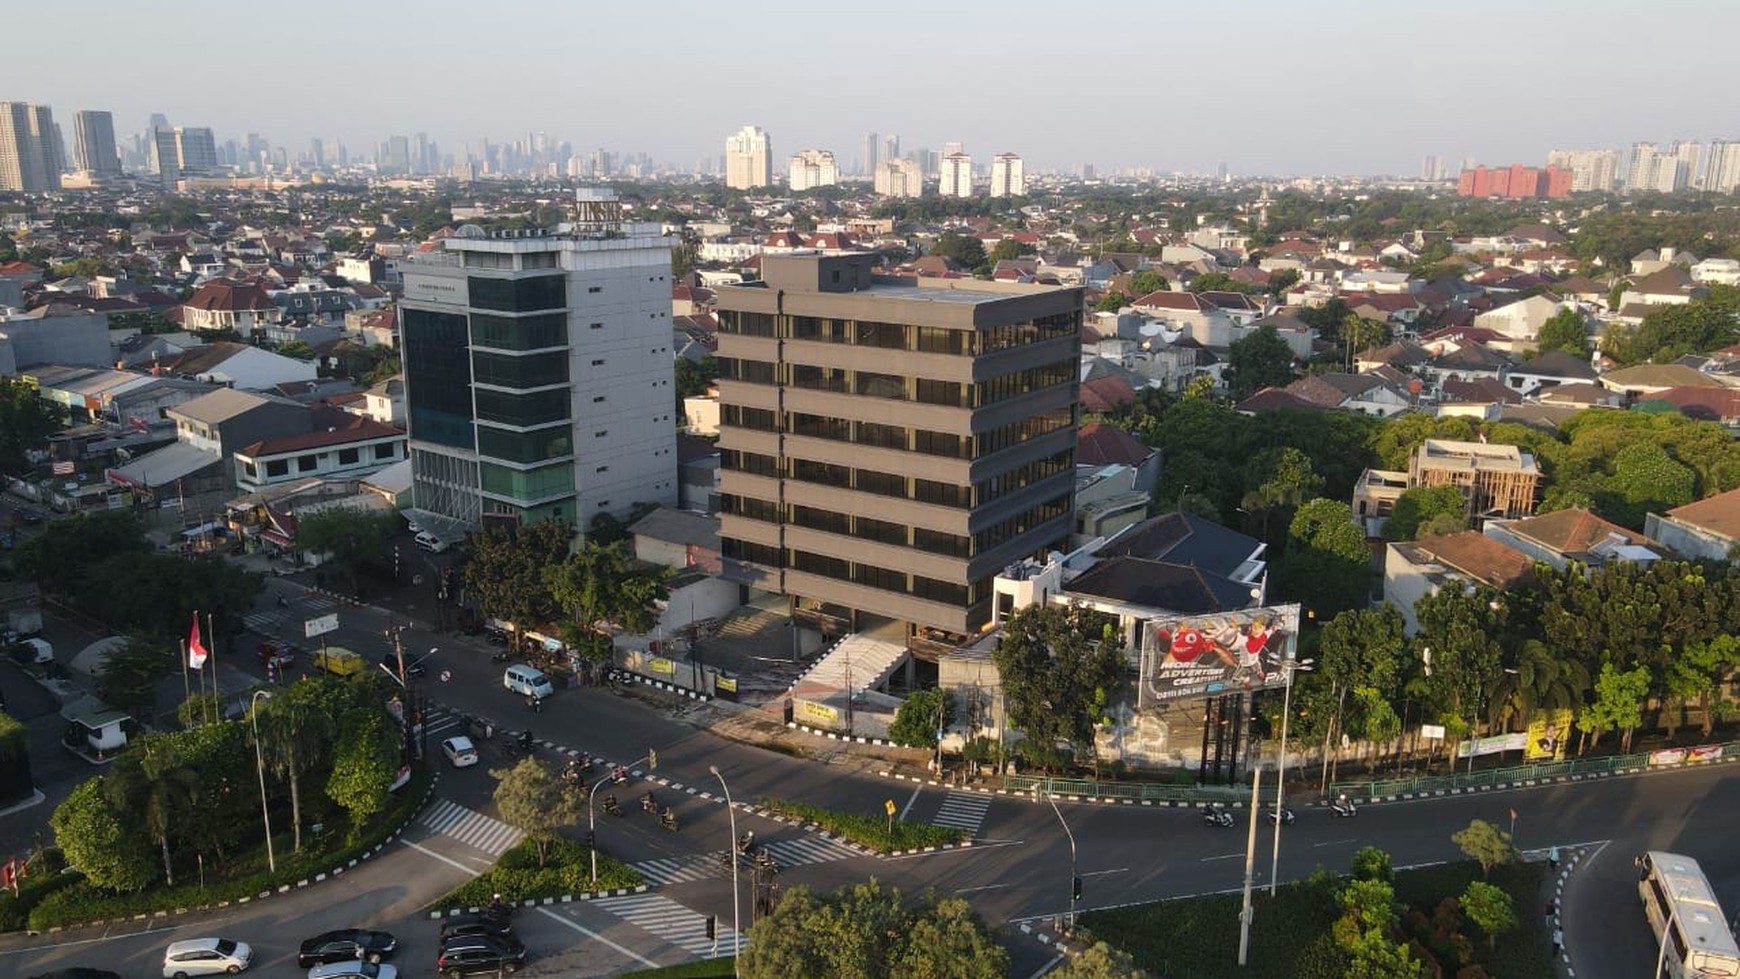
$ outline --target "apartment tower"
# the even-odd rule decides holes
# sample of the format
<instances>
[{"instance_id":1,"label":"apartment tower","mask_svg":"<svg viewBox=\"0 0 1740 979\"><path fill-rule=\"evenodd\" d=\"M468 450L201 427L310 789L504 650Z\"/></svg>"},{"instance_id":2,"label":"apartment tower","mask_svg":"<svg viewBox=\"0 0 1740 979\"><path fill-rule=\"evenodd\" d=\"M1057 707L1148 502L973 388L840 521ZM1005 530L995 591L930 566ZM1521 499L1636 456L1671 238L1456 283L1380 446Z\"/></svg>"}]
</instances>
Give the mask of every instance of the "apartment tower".
<instances>
[{"instance_id":1,"label":"apartment tower","mask_svg":"<svg viewBox=\"0 0 1740 979\"><path fill-rule=\"evenodd\" d=\"M962 152L954 152L944 156L941 161L939 183L939 192L941 196L966 198L972 196L972 161L971 156Z\"/></svg>"},{"instance_id":2,"label":"apartment tower","mask_svg":"<svg viewBox=\"0 0 1740 979\"><path fill-rule=\"evenodd\" d=\"M721 537L727 577L789 597L797 614L856 630L884 620L968 635L990 621L993 577L1010 564L1064 546L1071 530L1079 346L1082 309L1081 290L974 281L875 277L873 253L763 255L762 281L722 287L718 295L722 471Z\"/></svg>"},{"instance_id":3,"label":"apartment tower","mask_svg":"<svg viewBox=\"0 0 1740 979\"><path fill-rule=\"evenodd\" d=\"M60 189L63 164L60 142L50 107L21 102L0 102L0 190L30 193L40 193Z\"/></svg>"},{"instance_id":4,"label":"apartment tower","mask_svg":"<svg viewBox=\"0 0 1740 979\"><path fill-rule=\"evenodd\" d=\"M788 160L788 181L790 189L795 192L838 184L838 168L833 153L825 150L806 149Z\"/></svg>"},{"instance_id":5,"label":"apartment tower","mask_svg":"<svg viewBox=\"0 0 1740 979\"><path fill-rule=\"evenodd\" d=\"M75 126L74 159L76 169L97 178L119 178L123 173L116 144L112 115L109 111L86 110L76 113L74 120Z\"/></svg>"},{"instance_id":6,"label":"apartment tower","mask_svg":"<svg viewBox=\"0 0 1740 979\"><path fill-rule=\"evenodd\" d=\"M920 166L912 160L896 158L888 158L879 163L874 176L873 186L875 194L893 197L921 197L923 192L923 175Z\"/></svg>"},{"instance_id":7,"label":"apartment tower","mask_svg":"<svg viewBox=\"0 0 1740 979\"><path fill-rule=\"evenodd\" d=\"M583 533L600 513L623 519L639 503L674 505L677 498L671 321L670 243L657 223L625 223L613 192L582 190L573 222L553 231L502 231L491 234L467 225L436 250L402 263L401 345L406 379L414 506L472 527L484 520L524 522L571 520Z\"/></svg>"},{"instance_id":8,"label":"apartment tower","mask_svg":"<svg viewBox=\"0 0 1740 979\"><path fill-rule=\"evenodd\" d=\"M990 186L990 197L1016 197L1023 196L1025 192L1024 172L1022 158L1016 153L1002 153L993 158Z\"/></svg>"},{"instance_id":9,"label":"apartment tower","mask_svg":"<svg viewBox=\"0 0 1740 979\"><path fill-rule=\"evenodd\" d=\"M770 136L759 127L750 125L726 139L725 154L726 184L731 189L747 189L772 186L772 151Z\"/></svg>"}]
</instances>

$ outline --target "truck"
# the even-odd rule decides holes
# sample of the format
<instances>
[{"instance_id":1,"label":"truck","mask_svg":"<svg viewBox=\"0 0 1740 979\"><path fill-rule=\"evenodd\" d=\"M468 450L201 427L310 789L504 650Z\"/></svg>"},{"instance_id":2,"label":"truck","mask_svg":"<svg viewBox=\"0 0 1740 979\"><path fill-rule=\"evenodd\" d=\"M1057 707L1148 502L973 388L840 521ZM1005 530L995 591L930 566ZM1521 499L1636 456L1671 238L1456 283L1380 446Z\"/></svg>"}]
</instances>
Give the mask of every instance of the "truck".
<instances>
[{"instance_id":1,"label":"truck","mask_svg":"<svg viewBox=\"0 0 1740 979\"><path fill-rule=\"evenodd\" d=\"M337 676L350 676L360 673L366 669L367 663L361 655L346 648L335 646L328 646L316 652L313 663L316 668Z\"/></svg>"}]
</instances>

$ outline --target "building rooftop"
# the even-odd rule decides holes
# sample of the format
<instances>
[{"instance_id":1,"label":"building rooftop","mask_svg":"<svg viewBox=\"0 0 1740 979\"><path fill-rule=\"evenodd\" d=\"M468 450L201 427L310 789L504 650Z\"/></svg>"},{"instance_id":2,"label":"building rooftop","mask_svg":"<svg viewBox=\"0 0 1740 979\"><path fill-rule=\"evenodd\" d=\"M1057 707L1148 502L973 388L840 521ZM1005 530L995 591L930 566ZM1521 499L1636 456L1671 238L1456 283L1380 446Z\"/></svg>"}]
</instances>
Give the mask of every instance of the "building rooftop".
<instances>
[{"instance_id":1,"label":"building rooftop","mask_svg":"<svg viewBox=\"0 0 1740 979\"><path fill-rule=\"evenodd\" d=\"M1679 521L1708 530L1730 540L1740 541L1740 488L1669 510L1669 515Z\"/></svg>"},{"instance_id":2,"label":"building rooftop","mask_svg":"<svg viewBox=\"0 0 1740 979\"><path fill-rule=\"evenodd\" d=\"M1462 531L1457 533L1423 538L1414 542L1391 544L1414 565L1439 565L1464 577L1501 589L1518 585L1530 572L1534 562L1528 555L1475 531Z\"/></svg>"},{"instance_id":3,"label":"building rooftop","mask_svg":"<svg viewBox=\"0 0 1740 979\"><path fill-rule=\"evenodd\" d=\"M660 541L698 547L716 552L721 549L719 517L687 510L659 507L628 527L629 533Z\"/></svg>"},{"instance_id":4,"label":"building rooftop","mask_svg":"<svg viewBox=\"0 0 1740 979\"><path fill-rule=\"evenodd\" d=\"M1539 472L1534 457L1513 445L1433 439L1426 439L1416 452L1416 458L1422 467L1435 469L1502 470Z\"/></svg>"}]
</instances>

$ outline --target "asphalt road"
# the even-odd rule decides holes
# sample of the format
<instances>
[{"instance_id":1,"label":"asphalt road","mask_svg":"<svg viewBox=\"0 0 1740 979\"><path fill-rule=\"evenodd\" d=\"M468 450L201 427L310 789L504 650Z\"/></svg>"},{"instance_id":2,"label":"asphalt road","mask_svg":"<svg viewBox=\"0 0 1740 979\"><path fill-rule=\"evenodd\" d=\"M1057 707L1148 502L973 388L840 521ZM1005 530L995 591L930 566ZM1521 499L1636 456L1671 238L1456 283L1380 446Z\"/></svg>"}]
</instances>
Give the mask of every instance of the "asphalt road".
<instances>
[{"instance_id":1,"label":"asphalt road","mask_svg":"<svg viewBox=\"0 0 1740 979\"><path fill-rule=\"evenodd\" d=\"M826 889L872 876L912 892L928 887L967 897L991 924L1050 917L1068 909L1070 849L1051 807L1025 800L968 795L881 778L873 765L843 754L830 765L717 738L699 726L715 709L597 689L562 690L536 715L499 686L500 668L480 641L411 628L403 636L407 653L430 654L426 683L440 708L430 717L431 744L453 729L453 712L491 718L510 730L530 726L538 738L629 764L657 750L660 801L676 805L682 832L664 832L633 803L648 782L616 790L628 814L597 817L600 847L648 870L661 886L632 898L521 911L519 925L536 957L528 976L599 976L706 955L703 916L716 914L726 943L732 919L731 885L717 858L730 839L730 819L719 801L709 765L718 765L739 802L770 794L876 814L892 799L905 818L975 823L978 844L969 849L891 859L851 855L811 834L739 811L737 830L751 829L785 859L781 883ZM1527 849L1584 842L1605 844L1575 880L1565 906L1567 933L1579 975L1630 979L1653 965L1653 944L1633 898L1630 857L1644 847L1684 851L1702 860L1727 908L1740 908L1740 853L1725 830L1740 793L1725 765L1643 776L1368 807L1350 821L1308 808L1283 833L1281 879L1302 877L1319 864L1342 870L1359 845L1382 846L1399 866L1458 858L1449 835L1476 817L1505 825L1516 808L1518 844ZM74 934L0 940L0 977L73 964L113 967L127 975L155 974L163 945L177 938L223 933L261 948L264 976L297 975L292 954L299 939L329 927L385 927L406 943L398 961L408 977L432 974L435 926L422 911L431 901L490 862L511 837L493 818L488 769L504 758L488 744L483 764L463 771L444 770L434 804L400 843L343 877L248 908ZM1075 872L1086 880L1082 909L1234 888L1242 883L1244 829L1207 829L1195 811L1123 806L1060 804L1078 845ZM268 633L298 631L302 619L337 610L341 628L328 639L374 659L390 649L382 630L397 617L308 596L291 580L273 580L253 624ZM1009 942L1022 976L1034 975L1053 958L1041 945L1018 937ZM251 654L227 657L225 687L261 673ZM1269 836L1265 826L1257 863L1259 884L1267 880ZM747 890L737 913L748 928Z\"/></svg>"}]
</instances>

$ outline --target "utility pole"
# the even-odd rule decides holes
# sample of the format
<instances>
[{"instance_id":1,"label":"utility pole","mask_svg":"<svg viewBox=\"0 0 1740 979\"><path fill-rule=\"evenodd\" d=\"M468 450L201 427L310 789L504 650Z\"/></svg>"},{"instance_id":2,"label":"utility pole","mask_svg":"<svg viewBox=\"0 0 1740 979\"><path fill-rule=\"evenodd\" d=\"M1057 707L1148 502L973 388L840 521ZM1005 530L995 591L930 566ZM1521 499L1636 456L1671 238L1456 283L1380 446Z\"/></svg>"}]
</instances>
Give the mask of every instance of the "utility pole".
<instances>
[{"instance_id":1,"label":"utility pole","mask_svg":"<svg viewBox=\"0 0 1740 979\"><path fill-rule=\"evenodd\" d=\"M1253 877L1259 815L1259 795L1261 770L1260 766L1253 766L1253 777L1250 813L1250 823L1248 833L1242 903L1240 939L1238 951L1238 966L1246 966L1251 922L1253 917L1252 899Z\"/></svg>"}]
</instances>

